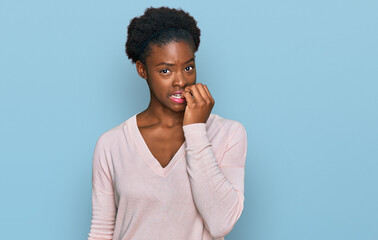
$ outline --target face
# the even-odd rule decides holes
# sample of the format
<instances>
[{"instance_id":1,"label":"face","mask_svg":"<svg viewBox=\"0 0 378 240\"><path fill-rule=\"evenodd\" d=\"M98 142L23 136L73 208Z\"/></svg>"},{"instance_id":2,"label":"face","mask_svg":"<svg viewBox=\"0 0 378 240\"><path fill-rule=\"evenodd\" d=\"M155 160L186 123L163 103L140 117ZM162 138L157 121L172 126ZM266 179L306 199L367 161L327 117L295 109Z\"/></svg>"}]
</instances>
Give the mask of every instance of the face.
<instances>
[{"instance_id":1,"label":"face","mask_svg":"<svg viewBox=\"0 0 378 240\"><path fill-rule=\"evenodd\" d=\"M138 60L136 63L138 74L143 78L147 80L151 95L151 99L150 106L157 107L162 107L177 112L184 111L186 106L185 98L181 97L181 93L185 87L196 83L195 55L192 48L186 41L173 41L165 45L161 46L152 43L150 54L145 60L145 65Z\"/></svg>"}]
</instances>

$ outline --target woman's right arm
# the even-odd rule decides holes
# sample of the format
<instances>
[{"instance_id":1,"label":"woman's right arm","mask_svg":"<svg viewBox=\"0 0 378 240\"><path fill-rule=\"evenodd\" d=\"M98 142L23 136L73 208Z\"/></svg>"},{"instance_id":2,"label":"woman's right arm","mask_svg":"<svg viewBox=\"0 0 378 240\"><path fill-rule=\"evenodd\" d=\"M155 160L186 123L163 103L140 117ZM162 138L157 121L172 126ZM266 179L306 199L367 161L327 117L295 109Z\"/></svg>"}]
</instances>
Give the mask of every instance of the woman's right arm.
<instances>
[{"instance_id":1,"label":"woman's right arm","mask_svg":"<svg viewBox=\"0 0 378 240\"><path fill-rule=\"evenodd\" d=\"M92 220L88 240L112 240L116 215L116 207L114 197L113 183L109 169L108 159L103 139L100 137L97 141L93 157L92 178Z\"/></svg>"}]
</instances>

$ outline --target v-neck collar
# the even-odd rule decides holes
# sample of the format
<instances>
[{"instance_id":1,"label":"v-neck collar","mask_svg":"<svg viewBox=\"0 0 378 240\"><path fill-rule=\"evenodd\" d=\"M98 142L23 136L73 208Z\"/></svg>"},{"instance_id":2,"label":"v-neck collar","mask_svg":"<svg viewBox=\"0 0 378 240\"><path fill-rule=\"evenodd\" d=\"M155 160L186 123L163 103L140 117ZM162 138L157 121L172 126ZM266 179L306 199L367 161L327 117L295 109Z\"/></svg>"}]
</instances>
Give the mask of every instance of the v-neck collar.
<instances>
[{"instance_id":1,"label":"v-neck collar","mask_svg":"<svg viewBox=\"0 0 378 240\"><path fill-rule=\"evenodd\" d=\"M128 125L129 131L133 134L131 135L136 136L133 138L136 143L137 147L139 151L143 156L143 160L147 163L156 174L162 176L167 176L170 171L178 160L182 158L185 152L185 140L183 143L169 162L168 165L163 168L160 164L158 160L152 154L138 128L136 114L135 115L131 117Z\"/></svg>"}]
</instances>

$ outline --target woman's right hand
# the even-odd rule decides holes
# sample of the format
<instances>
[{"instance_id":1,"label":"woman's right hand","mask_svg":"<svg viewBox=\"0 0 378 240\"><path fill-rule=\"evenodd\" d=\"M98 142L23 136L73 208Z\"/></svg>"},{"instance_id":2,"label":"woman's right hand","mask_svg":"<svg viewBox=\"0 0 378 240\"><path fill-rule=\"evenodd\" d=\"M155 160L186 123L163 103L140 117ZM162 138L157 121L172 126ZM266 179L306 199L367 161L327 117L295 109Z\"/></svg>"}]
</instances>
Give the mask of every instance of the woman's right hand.
<instances>
[{"instance_id":1,"label":"woman's right hand","mask_svg":"<svg viewBox=\"0 0 378 240\"><path fill-rule=\"evenodd\" d=\"M215 102L208 89L207 86L201 83L196 83L198 84L187 86L182 94L185 98L187 103L184 116L183 125L193 124L194 123L205 123L210 115Z\"/></svg>"}]
</instances>

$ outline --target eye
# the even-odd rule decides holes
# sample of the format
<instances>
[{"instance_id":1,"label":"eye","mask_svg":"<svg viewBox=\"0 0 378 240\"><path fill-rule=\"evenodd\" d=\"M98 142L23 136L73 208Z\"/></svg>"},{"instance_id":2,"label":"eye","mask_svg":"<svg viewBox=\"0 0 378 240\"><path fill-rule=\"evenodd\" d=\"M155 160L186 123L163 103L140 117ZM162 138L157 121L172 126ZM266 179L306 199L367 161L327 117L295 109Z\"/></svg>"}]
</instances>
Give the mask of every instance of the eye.
<instances>
[{"instance_id":1,"label":"eye","mask_svg":"<svg viewBox=\"0 0 378 240\"><path fill-rule=\"evenodd\" d=\"M193 70L194 68L194 66L189 66L185 68L185 72L186 70L187 72Z\"/></svg>"},{"instance_id":2,"label":"eye","mask_svg":"<svg viewBox=\"0 0 378 240\"><path fill-rule=\"evenodd\" d=\"M160 70L160 73L166 74L170 71L167 69L164 69Z\"/></svg>"}]
</instances>

